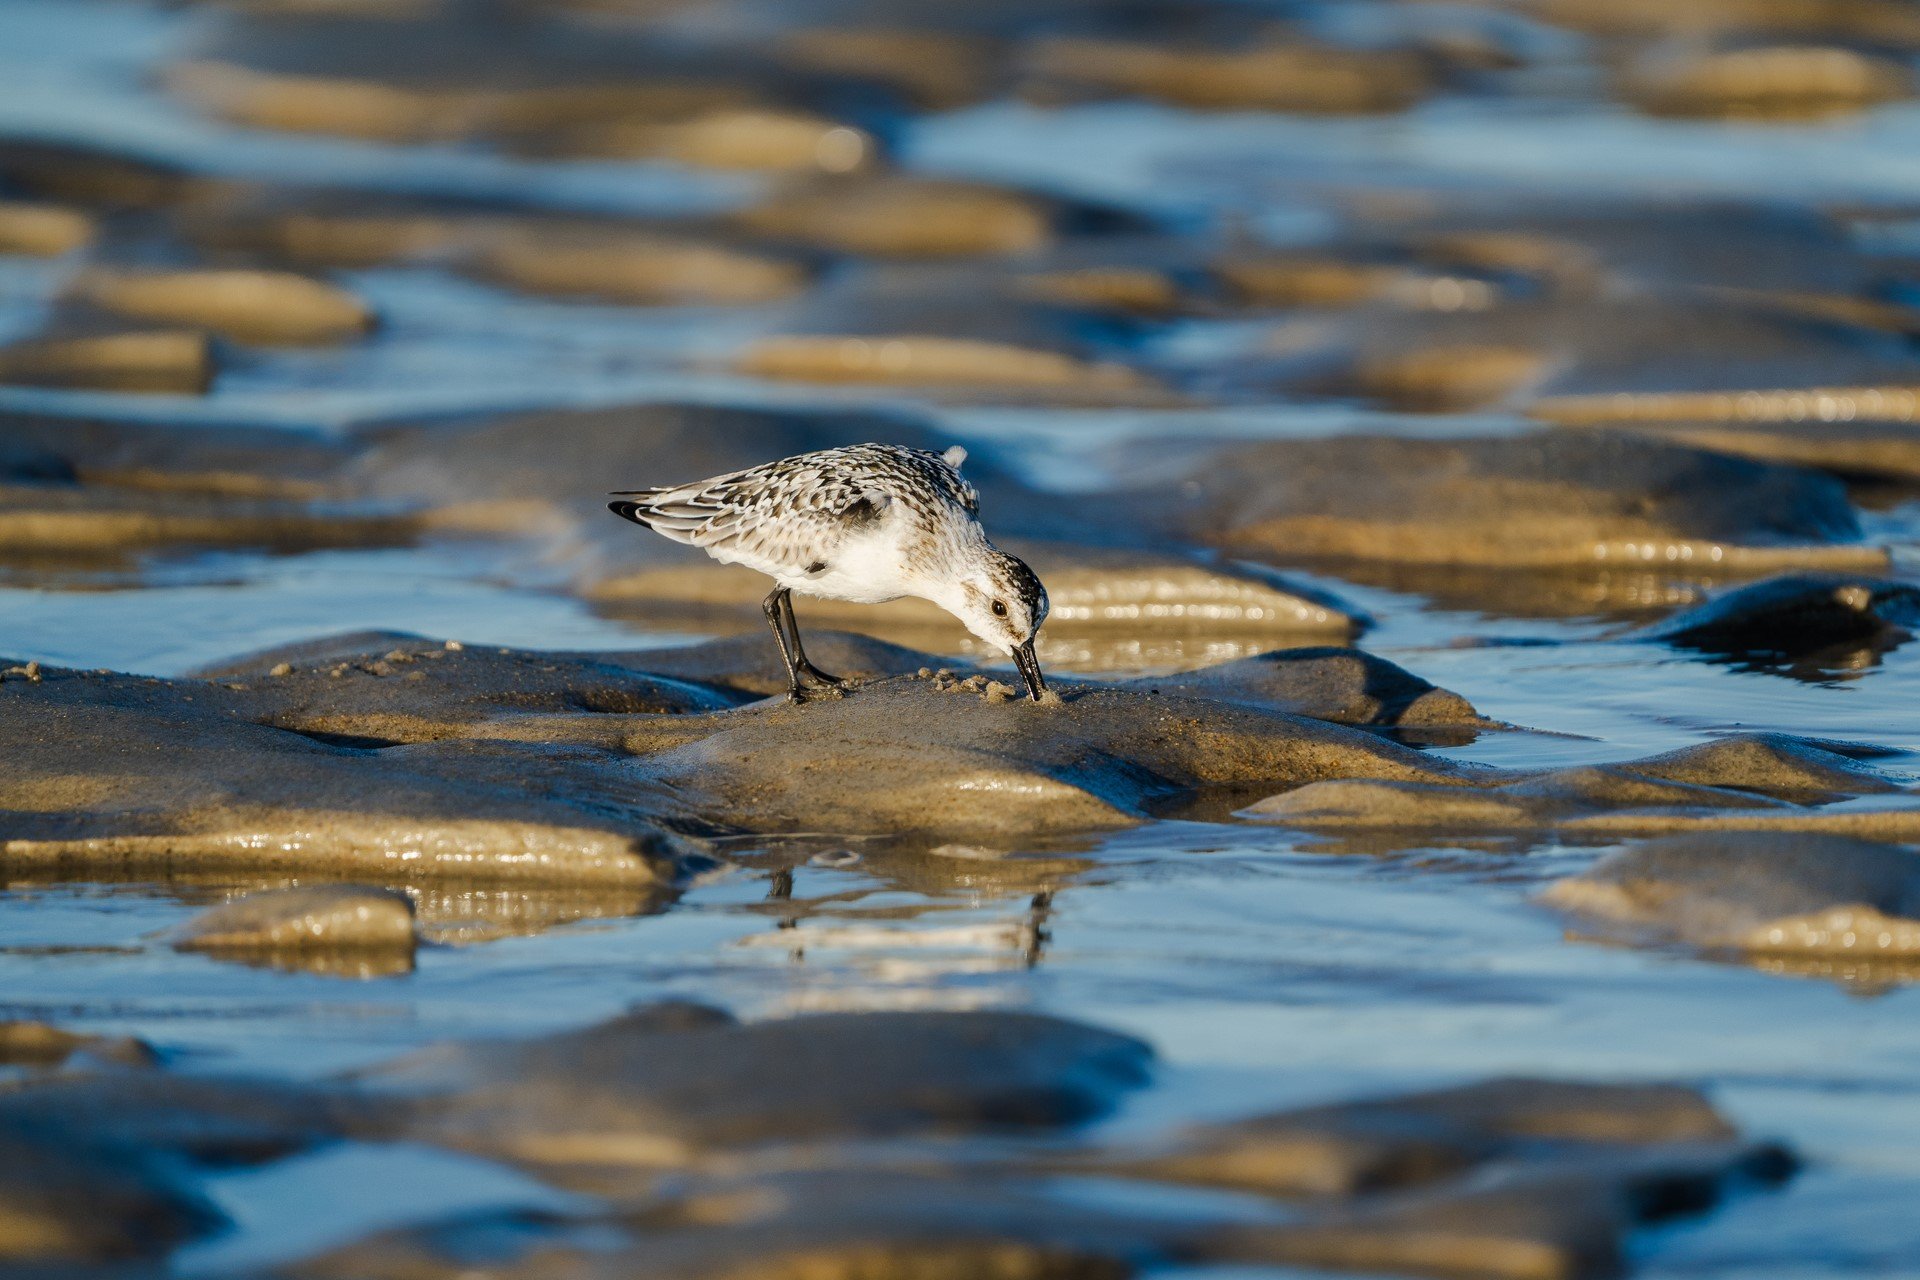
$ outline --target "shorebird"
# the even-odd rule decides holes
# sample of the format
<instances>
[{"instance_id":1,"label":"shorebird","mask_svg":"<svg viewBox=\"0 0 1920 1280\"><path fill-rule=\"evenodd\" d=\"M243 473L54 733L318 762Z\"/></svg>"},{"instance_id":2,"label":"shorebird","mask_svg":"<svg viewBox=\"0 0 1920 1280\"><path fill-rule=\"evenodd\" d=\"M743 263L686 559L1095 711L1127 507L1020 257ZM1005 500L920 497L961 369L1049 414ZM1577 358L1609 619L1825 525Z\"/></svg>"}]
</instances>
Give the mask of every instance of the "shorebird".
<instances>
[{"instance_id":1,"label":"shorebird","mask_svg":"<svg viewBox=\"0 0 1920 1280\"><path fill-rule=\"evenodd\" d=\"M742 565L772 577L777 585L762 604L789 676L789 699L798 704L847 683L816 668L805 655L791 601L792 593L863 603L879 603L909 596L928 600L952 613L977 637L1014 660L1034 701L1046 690L1033 640L1050 607L1044 587L1025 562L992 546L978 520L978 493L958 472L967 454L958 445L939 454L885 443L818 450L684 485L616 493L610 511L671 539L701 548L720 563Z\"/></svg>"}]
</instances>

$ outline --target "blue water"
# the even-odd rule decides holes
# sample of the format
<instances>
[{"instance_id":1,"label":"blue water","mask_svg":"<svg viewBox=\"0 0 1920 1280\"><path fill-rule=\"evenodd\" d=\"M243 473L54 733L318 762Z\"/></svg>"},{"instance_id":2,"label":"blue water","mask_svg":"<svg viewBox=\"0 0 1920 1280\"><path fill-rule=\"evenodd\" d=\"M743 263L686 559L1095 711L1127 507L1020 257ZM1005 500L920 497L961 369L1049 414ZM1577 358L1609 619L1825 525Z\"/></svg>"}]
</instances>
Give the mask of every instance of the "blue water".
<instances>
[{"instance_id":1,"label":"blue water","mask_svg":"<svg viewBox=\"0 0 1920 1280\"><path fill-rule=\"evenodd\" d=\"M615 899L547 905L572 920L525 936L463 941L523 901L423 903L434 936L411 974L368 981L250 968L172 951L158 935L234 885L0 884L0 1014L146 1037L180 1070L312 1077L369 1064L435 1039L575 1028L653 998L692 997L759 1018L825 1008L1032 1007L1145 1035L1164 1061L1156 1081L1107 1124L1114 1134L1431 1083L1517 1073L1698 1082L1748 1131L1789 1141L1810 1165L1788 1188L1642 1239L1642 1275L1722 1280L1920 1272L1920 995L1573 939L1531 895L1606 851L1595 847L1423 844L1364 855L1256 825L1165 822L1069 847L1032 850L1050 872L956 858L939 886L893 878L880 854L801 867L782 907L759 872L716 872L659 915ZM1794 198L1899 206L1920 200L1920 109L1897 105L1829 126L1767 127L1654 122L1578 94L1548 102L1445 95L1401 118L1350 120L1195 114L1162 107L989 105L915 122L901 140L903 163L925 172L1021 181L1148 211L1203 237L1227 220L1271 244L1309 244L1330 230L1320 191L1365 187ZM1142 440L1291 437L1353 431L1485 434L1522 428L1509 413L1427 417L1268 396L1188 409L1030 409L771 386L720 372L720 359L785 319L780 308L650 310L534 300L423 268L348 274L389 320L372 341L328 352L259 352L203 399L0 389L0 408L341 429L413 414L677 398L796 405L884 400L1003 450L1036 485L1085 491L1111 479L1115 445ZM537 648L625 648L684 640L596 614L528 547L448 539L400 549L178 557L59 582L0 579L0 655L169 675L272 644L367 627ZM1910 753L1888 769L1920 777L1920 643L1818 684L1734 669L1614 638L1624 624L1608 611L1548 620L1435 605L1417 591L1322 579L1380 620L1367 645L1538 735L1489 735L1453 754L1490 763L1543 766L1625 758L1754 728L1873 742ZM403 148L239 130L202 120L158 93L146 72L211 20L199 10L112 0L0 0L0 132L138 148L220 174L366 188L507 196L562 208L650 214L724 208L752 197L761 180L652 165L536 163L469 148ZM177 1259L192 1274L271 1264L384 1227L464 1208L572 1203L506 1168L423 1149L350 1146L223 1178L210 1191L239 1227ZM74 262L0 261L0 338L31 333ZM1259 334L1206 319L1162 331L1141 356L1175 372L1229 359ZM1920 546L1920 512L1902 506L1870 517L1875 539ZM1031 898L1038 882L1057 890L1036 963ZM1578 63L1585 41L1539 30L1549 60ZM1211 1270L1208 1280L1275 1280L1292 1272ZM1375 5L1322 21L1371 21Z\"/></svg>"}]
</instances>

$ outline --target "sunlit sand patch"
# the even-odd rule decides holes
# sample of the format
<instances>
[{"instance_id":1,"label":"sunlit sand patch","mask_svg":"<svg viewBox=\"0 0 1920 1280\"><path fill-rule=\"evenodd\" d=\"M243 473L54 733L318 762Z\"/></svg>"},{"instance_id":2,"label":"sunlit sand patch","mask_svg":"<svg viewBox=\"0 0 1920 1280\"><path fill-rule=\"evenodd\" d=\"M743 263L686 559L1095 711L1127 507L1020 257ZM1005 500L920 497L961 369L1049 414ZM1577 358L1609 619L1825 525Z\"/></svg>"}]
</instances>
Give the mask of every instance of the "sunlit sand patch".
<instances>
[{"instance_id":1,"label":"sunlit sand patch","mask_svg":"<svg viewBox=\"0 0 1920 1280\"><path fill-rule=\"evenodd\" d=\"M656 883L662 878L636 854L633 841L593 831L481 822L458 822L400 827L363 814L312 812L291 832L264 819L250 829L238 831L65 839L12 838L0 843L0 854L28 868L95 862L109 866L243 871L292 863L345 875L433 876L513 882Z\"/></svg>"},{"instance_id":2,"label":"sunlit sand patch","mask_svg":"<svg viewBox=\"0 0 1920 1280\"><path fill-rule=\"evenodd\" d=\"M286 207L273 202L197 214L183 221L183 231L213 252L259 254L300 267L359 268L394 264L447 271L528 293L639 305L746 304L779 300L803 292L814 274L800 255L760 252L692 231L603 219L399 205L388 209L371 200L365 209Z\"/></svg>"},{"instance_id":3,"label":"sunlit sand patch","mask_svg":"<svg viewBox=\"0 0 1920 1280\"><path fill-rule=\"evenodd\" d=\"M1364 570L1384 562L1513 570L1656 567L1721 574L1753 574L1795 568L1871 569L1889 564L1889 550L1863 540L1860 521L1843 488L1829 477L1727 457L1620 432L1538 432L1520 436L1420 439L1355 435L1227 447L1171 485L1119 496L1160 517L1165 532L1248 556L1325 557L1351 560ZM1673 484L1676 467L1690 477L1682 488Z\"/></svg>"},{"instance_id":4,"label":"sunlit sand patch","mask_svg":"<svg viewBox=\"0 0 1920 1280\"><path fill-rule=\"evenodd\" d=\"M206 329L241 342L296 345L336 343L356 339L373 330L377 315L366 301L337 285L289 273L248 270L116 271L97 269L81 274L72 285L72 297L89 305L138 321Z\"/></svg>"},{"instance_id":5,"label":"sunlit sand patch","mask_svg":"<svg viewBox=\"0 0 1920 1280\"><path fill-rule=\"evenodd\" d=\"M528 292L644 304L701 303L736 304L772 301L796 295L809 284L808 268L795 260L672 237L527 227L483 237L464 265L472 275Z\"/></svg>"},{"instance_id":6,"label":"sunlit sand patch","mask_svg":"<svg viewBox=\"0 0 1920 1280\"><path fill-rule=\"evenodd\" d=\"M414 141L462 135L481 106L471 95L432 95L419 91L341 78L271 75L217 60L177 63L165 75L168 89L207 112L242 125L295 132L335 133L390 142Z\"/></svg>"},{"instance_id":7,"label":"sunlit sand patch","mask_svg":"<svg viewBox=\"0 0 1920 1280\"><path fill-rule=\"evenodd\" d=\"M862 24L858 25L806 28L778 33L771 54L786 65L809 71L886 85L909 96L917 106L932 110L953 109L989 93L1002 51L994 39L964 31Z\"/></svg>"},{"instance_id":8,"label":"sunlit sand patch","mask_svg":"<svg viewBox=\"0 0 1920 1280\"><path fill-rule=\"evenodd\" d=\"M1629 102L1654 115L1772 121L1805 121L1847 115L1910 96L1913 76L1903 64L1838 47L1776 46L1700 54L1656 54L1629 68L1621 80L1620 90Z\"/></svg>"},{"instance_id":9,"label":"sunlit sand patch","mask_svg":"<svg viewBox=\"0 0 1920 1280\"><path fill-rule=\"evenodd\" d=\"M698 663L669 664L695 680L661 677L585 655L535 653L355 635L233 663L218 680L161 680L54 668L0 684L13 706L58 708L69 731L58 748L23 736L15 785L29 784L38 806L3 849L21 863L309 871L331 875L614 885L675 885L703 862L675 832L919 834L977 841L1128 828L1175 795L1349 776L1463 784L1456 768L1348 724L1442 723L1487 728L1463 701L1383 661L1340 649L1304 650L1170 681L1079 685L1034 704L987 676L921 668L860 684L851 695L798 707L724 683L734 671L757 683L768 654L721 642L706 683ZM882 673L925 656L881 646ZM48 790L52 772L85 784ZM101 796L93 773L123 784Z\"/></svg>"},{"instance_id":10,"label":"sunlit sand patch","mask_svg":"<svg viewBox=\"0 0 1920 1280\"><path fill-rule=\"evenodd\" d=\"M83 210L51 204L0 200L0 254L24 254L38 256L57 257L85 247L93 241L98 233L97 221Z\"/></svg>"},{"instance_id":11,"label":"sunlit sand patch","mask_svg":"<svg viewBox=\"0 0 1920 1280\"><path fill-rule=\"evenodd\" d=\"M1322 557L1382 558L1405 563L1500 565L1523 569L1586 564L1619 564L1626 568L1660 565L1755 575L1792 569L1871 570L1889 566L1889 552L1883 547L1852 545L1779 547L1730 545L1716 541L1658 538L1584 539L1579 535L1592 527L1581 521L1559 522L1543 517L1528 526L1542 536L1542 543L1529 549L1498 535L1435 544L1430 529L1363 520L1304 517L1266 522L1248 531L1252 536L1275 545L1293 545Z\"/></svg>"},{"instance_id":12,"label":"sunlit sand patch","mask_svg":"<svg viewBox=\"0 0 1920 1280\"><path fill-rule=\"evenodd\" d=\"M1549 369L1552 361L1543 353L1524 348L1470 345L1428 347L1397 354L1363 358L1351 373L1355 390L1395 407L1418 412L1452 412L1498 404L1536 383Z\"/></svg>"},{"instance_id":13,"label":"sunlit sand patch","mask_svg":"<svg viewBox=\"0 0 1920 1280\"><path fill-rule=\"evenodd\" d=\"M1759 389L1710 392L1644 393L1627 392L1539 397L1526 406L1531 415L1566 425L1600 425L1610 423L1712 422L1801 423L1867 421L1910 422L1920 419L1920 386L1865 386L1767 390Z\"/></svg>"},{"instance_id":14,"label":"sunlit sand patch","mask_svg":"<svg viewBox=\"0 0 1920 1280\"><path fill-rule=\"evenodd\" d=\"M170 547L255 545L272 547L389 546L408 542L419 527L409 518L356 512L322 513L304 505L270 498L228 497L216 494L102 486L85 487L0 485L0 552L101 552L119 549L156 550Z\"/></svg>"},{"instance_id":15,"label":"sunlit sand patch","mask_svg":"<svg viewBox=\"0 0 1920 1280\"><path fill-rule=\"evenodd\" d=\"M1164 45L1078 38L1042 39L1025 52L1030 94L1043 97L1100 94L1135 94L1200 109L1299 111L1338 113L1382 113L1405 110L1430 89L1429 70L1417 56L1405 51L1348 49L1275 41L1230 49L1182 48Z\"/></svg>"},{"instance_id":16,"label":"sunlit sand patch","mask_svg":"<svg viewBox=\"0 0 1920 1280\"><path fill-rule=\"evenodd\" d=\"M176 63L164 74L167 88L203 111L231 122L264 129L339 135L391 143L444 142L477 139L528 139L625 115L669 120L696 112L742 106L753 98L740 84L665 76L610 79L604 74L578 73L571 83L507 85L434 81L430 75L409 83L339 74L264 71L213 58Z\"/></svg>"},{"instance_id":17,"label":"sunlit sand patch","mask_svg":"<svg viewBox=\"0 0 1920 1280\"><path fill-rule=\"evenodd\" d=\"M1902 0L1723 0L1699 0L1677 5L1664 0L1517 0L1520 8L1546 21L1600 34L1645 37L1670 35L1699 37L1726 34L1758 33L1789 38L1851 37L1906 48L1920 47L1920 16Z\"/></svg>"},{"instance_id":18,"label":"sunlit sand patch","mask_svg":"<svg viewBox=\"0 0 1920 1280\"><path fill-rule=\"evenodd\" d=\"M1321 781L1262 799L1244 812L1250 818L1308 830L1424 829L1436 832L1550 832L1567 839L1589 841L1682 833L1755 833L1853 836L1868 840L1909 841L1920 831L1920 810L1902 784L1819 743L1775 734L1729 736L1651 758L1538 772L1518 770L1479 774L1468 787L1353 779Z\"/></svg>"},{"instance_id":19,"label":"sunlit sand patch","mask_svg":"<svg viewBox=\"0 0 1920 1280\"><path fill-rule=\"evenodd\" d=\"M1266 307L1343 308L1372 303L1439 312L1478 311L1492 307L1501 295L1497 285L1486 280L1434 272L1393 263L1375 263L1296 254L1266 255L1242 253L1215 260L1210 269L1235 301L1247 306Z\"/></svg>"},{"instance_id":20,"label":"sunlit sand patch","mask_svg":"<svg viewBox=\"0 0 1920 1280\"><path fill-rule=\"evenodd\" d=\"M1677 944L1787 972L1872 984L1904 982L1920 977L1920 856L1906 848L1829 835L1772 831L1675 836L1627 846L1581 874L1553 883L1539 898L1606 940L1636 945Z\"/></svg>"},{"instance_id":21,"label":"sunlit sand patch","mask_svg":"<svg viewBox=\"0 0 1920 1280\"><path fill-rule=\"evenodd\" d=\"M162 394L200 395L213 385L217 362L207 334L187 331L158 331L37 339L0 347L0 383L25 386Z\"/></svg>"},{"instance_id":22,"label":"sunlit sand patch","mask_svg":"<svg viewBox=\"0 0 1920 1280\"><path fill-rule=\"evenodd\" d=\"M1920 417L1920 389L1899 387L1835 387L1707 393L1627 394L1541 397L1525 407L1530 415L1568 428L1623 427L1708 449L1829 470L1850 478L1881 477L1904 482L1920 476L1920 439L1911 428Z\"/></svg>"},{"instance_id":23,"label":"sunlit sand patch","mask_svg":"<svg viewBox=\"0 0 1920 1280\"><path fill-rule=\"evenodd\" d=\"M1312 564L1316 570L1361 585L1377 587L1420 598L1436 609L1472 611L1483 616L1513 618L1649 620L1672 610L1701 602L1724 577L1711 563L1605 564L1586 567L1519 570L1488 566L1415 565L1334 560ZM1455 643L1470 648L1487 642L1481 638L1462 637Z\"/></svg>"},{"instance_id":24,"label":"sunlit sand patch","mask_svg":"<svg viewBox=\"0 0 1920 1280\"><path fill-rule=\"evenodd\" d=\"M782 173L853 174L872 167L878 161L878 142L870 133L841 122L809 113L758 108L732 108L707 111L684 119L662 121L656 118L602 120L567 130L544 145L560 154L613 159L655 158L704 167Z\"/></svg>"},{"instance_id":25,"label":"sunlit sand patch","mask_svg":"<svg viewBox=\"0 0 1920 1280\"><path fill-rule=\"evenodd\" d=\"M1047 302L1094 307L1144 315L1162 315L1175 311L1181 300L1180 283L1169 273L1143 267L1114 266L1061 269L1020 277L1015 286L1021 295Z\"/></svg>"},{"instance_id":26,"label":"sunlit sand patch","mask_svg":"<svg viewBox=\"0 0 1920 1280\"><path fill-rule=\"evenodd\" d=\"M511 220L483 220L450 211L407 206L389 207L379 200L363 198L340 208L338 198L324 202L312 196L302 201L258 196L211 208L195 208L178 215L179 230L196 245L210 252L265 256L301 268L363 268L396 263L431 261L468 246L477 230Z\"/></svg>"},{"instance_id":27,"label":"sunlit sand patch","mask_svg":"<svg viewBox=\"0 0 1920 1280\"><path fill-rule=\"evenodd\" d=\"M783 190L731 217L732 224L750 233L843 252L902 258L935 258L1017 254L1037 250L1054 238L1047 202L1008 188L934 180L891 177L805 184Z\"/></svg>"},{"instance_id":28,"label":"sunlit sand patch","mask_svg":"<svg viewBox=\"0 0 1920 1280\"><path fill-rule=\"evenodd\" d=\"M1090 362L1054 352L1007 344L938 336L908 334L895 336L787 336L763 339L750 346L734 363L738 371L755 376L817 382L949 386L988 389L1075 391L1128 394L1158 390L1153 379L1124 365Z\"/></svg>"}]
</instances>

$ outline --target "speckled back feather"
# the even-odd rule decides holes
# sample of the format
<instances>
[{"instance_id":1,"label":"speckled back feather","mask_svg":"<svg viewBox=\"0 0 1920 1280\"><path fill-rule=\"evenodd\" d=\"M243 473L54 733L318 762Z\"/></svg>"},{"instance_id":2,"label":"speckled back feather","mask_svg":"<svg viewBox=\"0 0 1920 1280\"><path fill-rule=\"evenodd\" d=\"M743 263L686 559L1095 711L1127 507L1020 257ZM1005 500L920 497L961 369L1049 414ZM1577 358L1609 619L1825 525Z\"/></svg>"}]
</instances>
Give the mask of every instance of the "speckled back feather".
<instances>
[{"instance_id":1,"label":"speckled back feather","mask_svg":"<svg viewBox=\"0 0 1920 1280\"><path fill-rule=\"evenodd\" d=\"M751 564L766 571L803 569L810 563L831 555L844 539L867 528L897 504L914 523L933 528L956 516L970 521L978 512L978 494L956 469L965 451L950 448L945 455L896 445L866 444L815 451L688 484L618 494L610 510L674 540L705 549L720 559Z\"/></svg>"}]
</instances>

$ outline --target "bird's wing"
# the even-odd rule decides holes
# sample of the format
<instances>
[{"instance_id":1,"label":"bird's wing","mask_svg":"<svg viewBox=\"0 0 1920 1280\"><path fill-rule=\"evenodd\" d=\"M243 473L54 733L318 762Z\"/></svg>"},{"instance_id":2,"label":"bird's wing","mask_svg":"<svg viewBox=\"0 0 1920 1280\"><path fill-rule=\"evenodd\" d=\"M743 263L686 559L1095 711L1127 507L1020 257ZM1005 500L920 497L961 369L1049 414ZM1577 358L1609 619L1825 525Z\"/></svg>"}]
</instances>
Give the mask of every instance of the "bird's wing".
<instances>
[{"instance_id":1,"label":"bird's wing","mask_svg":"<svg viewBox=\"0 0 1920 1280\"><path fill-rule=\"evenodd\" d=\"M831 553L846 536L867 527L892 505L892 494L872 484L861 468L844 465L830 453L806 455L681 486L623 494L610 509L671 539L705 549L718 558L766 568L804 569Z\"/></svg>"}]
</instances>

